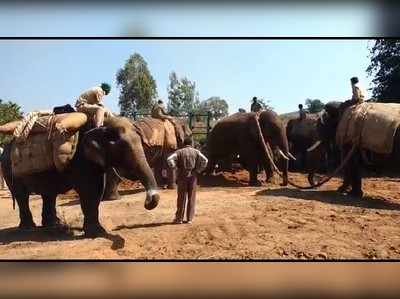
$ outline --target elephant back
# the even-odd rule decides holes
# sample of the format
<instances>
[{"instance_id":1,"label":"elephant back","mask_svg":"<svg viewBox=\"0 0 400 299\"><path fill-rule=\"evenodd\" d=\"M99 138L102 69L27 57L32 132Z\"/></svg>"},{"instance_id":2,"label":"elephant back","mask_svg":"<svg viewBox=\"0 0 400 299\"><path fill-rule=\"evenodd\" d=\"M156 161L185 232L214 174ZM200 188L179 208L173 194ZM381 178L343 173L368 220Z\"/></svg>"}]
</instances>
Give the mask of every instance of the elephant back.
<instances>
[{"instance_id":1,"label":"elephant back","mask_svg":"<svg viewBox=\"0 0 400 299\"><path fill-rule=\"evenodd\" d=\"M167 120L165 121L159 119L153 118L144 118L134 123L135 126L144 143L150 147L158 146L156 147L163 147L165 146L173 149L177 149L177 140L175 128L174 124Z\"/></svg>"},{"instance_id":2,"label":"elephant back","mask_svg":"<svg viewBox=\"0 0 400 299\"><path fill-rule=\"evenodd\" d=\"M394 138L396 131L400 124L400 104L374 103L364 103L359 105L350 107L345 110L338 125L336 136L336 141L339 146L356 143L358 145L362 148L381 154L389 154L393 151Z\"/></svg>"}]
</instances>

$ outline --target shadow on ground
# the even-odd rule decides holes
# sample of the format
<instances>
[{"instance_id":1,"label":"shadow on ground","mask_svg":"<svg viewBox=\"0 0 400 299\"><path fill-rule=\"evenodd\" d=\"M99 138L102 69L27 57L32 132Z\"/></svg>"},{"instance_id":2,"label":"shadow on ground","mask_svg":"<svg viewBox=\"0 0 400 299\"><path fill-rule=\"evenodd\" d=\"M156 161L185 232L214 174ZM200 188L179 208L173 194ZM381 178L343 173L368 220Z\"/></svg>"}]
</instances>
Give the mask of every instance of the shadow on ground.
<instances>
[{"instance_id":1,"label":"shadow on ground","mask_svg":"<svg viewBox=\"0 0 400 299\"><path fill-rule=\"evenodd\" d=\"M26 242L30 241L37 242L64 241L79 240L83 240L87 238L83 235L74 235L73 230L78 230L82 231L82 228L63 226L61 227L55 227L51 228L43 227L38 227L31 229L21 229L17 227L8 228L0 230L0 244L5 245L10 244L16 242ZM116 250L124 248L125 244L125 240L120 235L116 235L107 233L99 237L112 241L111 249Z\"/></svg>"},{"instance_id":2,"label":"shadow on ground","mask_svg":"<svg viewBox=\"0 0 400 299\"><path fill-rule=\"evenodd\" d=\"M319 201L320 202L338 205L365 208L370 209L393 210L400 210L400 204L398 203L391 202L383 198L375 197L365 196L361 199L352 197L350 196L342 195L335 191L306 191L302 190L281 188L282 189L266 190L258 191L255 196L280 196L298 199Z\"/></svg>"},{"instance_id":3,"label":"shadow on ground","mask_svg":"<svg viewBox=\"0 0 400 299\"><path fill-rule=\"evenodd\" d=\"M168 225L177 225L172 222L161 222L159 223L146 223L142 224L124 225L120 225L113 229L113 231L118 231L124 229L131 229L146 228L163 226Z\"/></svg>"},{"instance_id":4,"label":"shadow on ground","mask_svg":"<svg viewBox=\"0 0 400 299\"><path fill-rule=\"evenodd\" d=\"M230 179L226 178L223 173L220 173L216 175L205 175L199 176L199 185L203 187L247 187L249 186L248 182L243 181L245 180L233 179L234 178Z\"/></svg>"}]
</instances>

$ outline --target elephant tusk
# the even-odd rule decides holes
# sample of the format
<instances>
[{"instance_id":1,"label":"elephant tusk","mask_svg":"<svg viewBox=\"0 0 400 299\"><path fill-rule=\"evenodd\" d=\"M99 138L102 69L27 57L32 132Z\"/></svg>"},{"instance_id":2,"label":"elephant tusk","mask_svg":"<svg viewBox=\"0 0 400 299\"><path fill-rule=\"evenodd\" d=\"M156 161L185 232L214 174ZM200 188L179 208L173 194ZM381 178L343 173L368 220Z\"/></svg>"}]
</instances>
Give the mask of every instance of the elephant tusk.
<instances>
[{"instance_id":1,"label":"elephant tusk","mask_svg":"<svg viewBox=\"0 0 400 299\"><path fill-rule=\"evenodd\" d=\"M287 153L289 157L290 158L296 161L297 159L289 152Z\"/></svg>"},{"instance_id":2,"label":"elephant tusk","mask_svg":"<svg viewBox=\"0 0 400 299\"><path fill-rule=\"evenodd\" d=\"M307 149L307 152L310 152L316 149L316 148L323 142L319 140L312 145L312 146Z\"/></svg>"},{"instance_id":3,"label":"elephant tusk","mask_svg":"<svg viewBox=\"0 0 400 299\"><path fill-rule=\"evenodd\" d=\"M284 159L289 160L291 160L282 152L283 151L279 149L278 151L279 153Z\"/></svg>"}]
</instances>

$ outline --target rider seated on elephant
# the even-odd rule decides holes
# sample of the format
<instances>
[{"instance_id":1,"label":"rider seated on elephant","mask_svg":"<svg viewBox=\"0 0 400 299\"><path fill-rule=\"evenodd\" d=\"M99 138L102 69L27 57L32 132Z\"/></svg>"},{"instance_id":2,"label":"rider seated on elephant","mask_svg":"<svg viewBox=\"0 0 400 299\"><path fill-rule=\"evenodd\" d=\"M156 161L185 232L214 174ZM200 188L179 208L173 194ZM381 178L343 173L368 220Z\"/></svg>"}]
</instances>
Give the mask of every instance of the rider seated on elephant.
<instances>
[{"instance_id":1,"label":"rider seated on elephant","mask_svg":"<svg viewBox=\"0 0 400 299\"><path fill-rule=\"evenodd\" d=\"M364 102L364 92L359 83L359 79L357 77L353 77L349 80L351 81L352 91L352 96L351 101L353 105L358 105Z\"/></svg>"},{"instance_id":2,"label":"rider seated on elephant","mask_svg":"<svg viewBox=\"0 0 400 299\"><path fill-rule=\"evenodd\" d=\"M156 104L153 107L151 112L151 116L154 118L157 118L162 120L169 119L167 120L171 120L175 119L173 117L168 115L166 112L164 104L162 100L158 100Z\"/></svg>"},{"instance_id":3,"label":"rider seated on elephant","mask_svg":"<svg viewBox=\"0 0 400 299\"><path fill-rule=\"evenodd\" d=\"M307 116L306 112L303 108L303 105L301 104L298 105L299 111L299 119L300 121L305 120Z\"/></svg>"},{"instance_id":4,"label":"rider seated on elephant","mask_svg":"<svg viewBox=\"0 0 400 299\"><path fill-rule=\"evenodd\" d=\"M106 83L102 83L100 86L96 86L82 93L77 100L75 106L77 111L85 113L89 119L94 120L95 127L99 127L103 126L105 116L106 117L110 117L114 115L106 108L104 106L102 102L104 96L109 94L111 89L110 85Z\"/></svg>"},{"instance_id":5,"label":"rider seated on elephant","mask_svg":"<svg viewBox=\"0 0 400 299\"><path fill-rule=\"evenodd\" d=\"M257 97L253 97L252 101L254 102L251 105L251 112L258 112L262 110L262 106L258 101Z\"/></svg>"}]
</instances>

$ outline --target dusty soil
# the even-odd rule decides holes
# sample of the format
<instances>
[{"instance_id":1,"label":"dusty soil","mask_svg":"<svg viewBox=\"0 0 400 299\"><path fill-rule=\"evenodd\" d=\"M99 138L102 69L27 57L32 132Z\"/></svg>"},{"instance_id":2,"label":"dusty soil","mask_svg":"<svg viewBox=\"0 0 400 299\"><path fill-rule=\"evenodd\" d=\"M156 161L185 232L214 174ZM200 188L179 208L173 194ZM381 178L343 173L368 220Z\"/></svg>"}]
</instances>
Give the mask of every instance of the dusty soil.
<instances>
[{"instance_id":1,"label":"dusty soil","mask_svg":"<svg viewBox=\"0 0 400 299\"><path fill-rule=\"evenodd\" d=\"M246 182L248 177L246 172L242 171L233 174L229 173L202 180L198 195L196 216L192 224L172 225L176 202L176 190L161 190L162 201L154 211L144 210L144 192L139 184L125 182L121 188L122 200L102 202L100 208L101 222L110 234L104 238L86 239L82 237L82 215L79 202L74 191L59 197L57 204L58 215L70 226L67 231L39 228L29 231L22 231L17 228L19 222L18 209L12 210L12 201L8 192L2 190L0 200L0 259L105 259L316 259L400 259L400 179L385 177L363 179L364 198L359 200L339 195L334 192L342 180L336 178L316 191L302 191L292 188L280 187L278 177L273 184L264 184L260 187L248 187ZM31 196L30 206L36 223L40 225L41 199L37 196ZM304 174L291 173L290 177L297 183L307 185Z\"/></svg>"}]
</instances>

